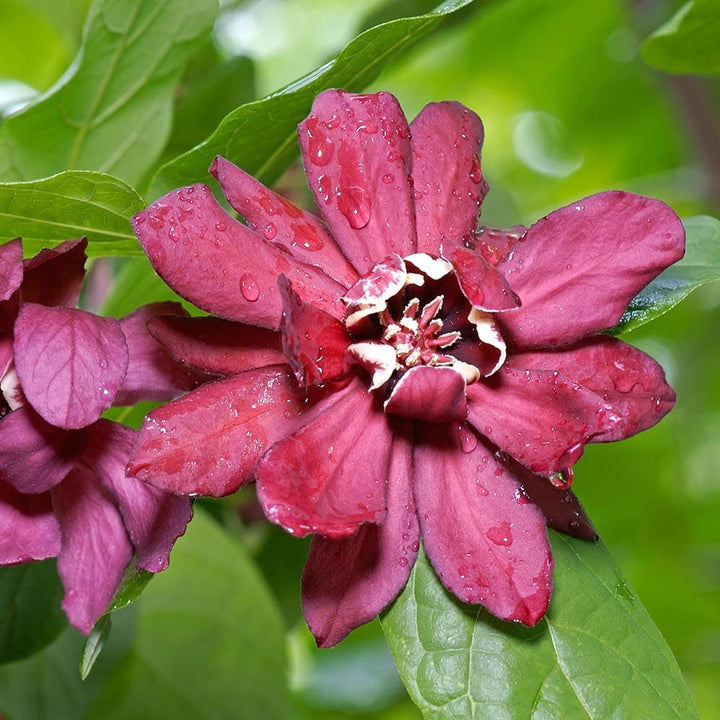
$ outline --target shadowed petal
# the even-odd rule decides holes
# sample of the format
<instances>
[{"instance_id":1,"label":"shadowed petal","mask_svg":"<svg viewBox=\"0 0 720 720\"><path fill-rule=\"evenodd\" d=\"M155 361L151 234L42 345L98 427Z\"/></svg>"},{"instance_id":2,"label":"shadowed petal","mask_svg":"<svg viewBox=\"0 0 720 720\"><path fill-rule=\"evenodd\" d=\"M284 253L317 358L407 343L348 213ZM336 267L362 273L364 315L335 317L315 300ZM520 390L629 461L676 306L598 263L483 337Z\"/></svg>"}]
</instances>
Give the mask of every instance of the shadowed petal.
<instances>
[{"instance_id":1,"label":"shadowed petal","mask_svg":"<svg viewBox=\"0 0 720 720\"><path fill-rule=\"evenodd\" d=\"M418 551L419 528L412 495L412 444L407 432L395 429L387 478L387 517L381 525L363 524L354 536L333 540L318 536L313 538L303 576L302 591L303 612L307 623L320 647L330 647L336 645L353 629L373 619L397 596L407 581Z\"/></svg>"},{"instance_id":2,"label":"shadowed petal","mask_svg":"<svg viewBox=\"0 0 720 720\"><path fill-rule=\"evenodd\" d=\"M518 483L495 459L481 441L467 453L461 449L453 427L422 424L414 451L415 498L425 550L442 583L464 602L483 605L500 619L520 621L527 625L535 625L547 609L551 593L553 561L542 514L523 494Z\"/></svg>"},{"instance_id":3,"label":"shadowed petal","mask_svg":"<svg viewBox=\"0 0 720 720\"><path fill-rule=\"evenodd\" d=\"M298 292L307 300L338 317L343 316L339 300L346 289L316 267L300 262L287 251L268 242L261 236L228 215L216 201L206 185L198 184L171 192L134 217L132 221L134 229L154 268L167 284L180 295L205 310L231 320L278 329L282 306L276 283L277 276L281 273L288 275Z\"/></svg>"},{"instance_id":4,"label":"shadowed petal","mask_svg":"<svg viewBox=\"0 0 720 720\"><path fill-rule=\"evenodd\" d=\"M0 246L0 301L7 301L20 286L23 278L22 245L20 238L16 238Z\"/></svg>"},{"instance_id":5,"label":"shadowed petal","mask_svg":"<svg viewBox=\"0 0 720 720\"><path fill-rule=\"evenodd\" d=\"M126 373L128 364L128 349L119 323L116 319L100 317L75 308L51 307L27 302L21 309L15 324L15 362L18 375L27 400L42 417L53 425L66 428L81 428L95 421L112 403L118 392Z\"/></svg>"},{"instance_id":6,"label":"shadowed petal","mask_svg":"<svg viewBox=\"0 0 720 720\"><path fill-rule=\"evenodd\" d=\"M411 123L412 143L412 174L415 193L415 210L417 225L418 251L439 256L441 243L459 246L475 231L480 205L489 188L481 172L479 157L484 135L482 123L477 115L459 103L446 101L426 105Z\"/></svg>"},{"instance_id":7,"label":"shadowed petal","mask_svg":"<svg viewBox=\"0 0 720 720\"><path fill-rule=\"evenodd\" d=\"M464 420L467 414L467 406L465 394L466 384L461 374L452 368L442 367L416 366L404 373L385 403L385 411L411 419L421 419L430 422L440 422Z\"/></svg>"},{"instance_id":8,"label":"shadowed petal","mask_svg":"<svg viewBox=\"0 0 720 720\"><path fill-rule=\"evenodd\" d=\"M49 306L75 307L79 299L85 274L87 237L75 240L68 240L51 249L43 249L35 256L24 261L24 277L22 285L22 302L31 302Z\"/></svg>"},{"instance_id":9,"label":"shadowed petal","mask_svg":"<svg viewBox=\"0 0 720 720\"><path fill-rule=\"evenodd\" d=\"M591 196L556 211L531 226L521 242L516 243L509 255L498 267L522 302L522 307L502 314L503 336L518 348L548 347L571 343L593 333L611 328L618 322L631 299L664 269L681 258L684 251L684 229L675 211L660 201L620 191L610 191Z\"/></svg>"},{"instance_id":10,"label":"shadowed petal","mask_svg":"<svg viewBox=\"0 0 720 720\"><path fill-rule=\"evenodd\" d=\"M390 458L392 435L385 417L377 406L376 398L357 381L335 394L336 402L292 435L274 445L259 461L256 474L258 497L268 520L282 526L290 533L302 537L312 532L334 538L351 535L365 522L379 523L384 519L386 510L385 486Z\"/></svg>"},{"instance_id":11,"label":"shadowed petal","mask_svg":"<svg viewBox=\"0 0 720 720\"><path fill-rule=\"evenodd\" d=\"M60 528L51 508L50 498L47 493L37 494L26 494L17 492L10 484L0 481L0 565L9 565L44 559L57 556L61 549Z\"/></svg>"},{"instance_id":12,"label":"shadowed petal","mask_svg":"<svg viewBox=\"0 0 720 720\"><path fill-rule=\"evenodd\" d=\"M403 256L415 252L415 229L414 212L408 175L410 160L410 142L407 122L397 101L392 95L383 92L369 95L355 95L332 88L319 94L315 99L311 113L297 128L307 178L321 212L340 248L360 274L367 272L377 260L393 252Z\"/></svg>"}]
</instances>

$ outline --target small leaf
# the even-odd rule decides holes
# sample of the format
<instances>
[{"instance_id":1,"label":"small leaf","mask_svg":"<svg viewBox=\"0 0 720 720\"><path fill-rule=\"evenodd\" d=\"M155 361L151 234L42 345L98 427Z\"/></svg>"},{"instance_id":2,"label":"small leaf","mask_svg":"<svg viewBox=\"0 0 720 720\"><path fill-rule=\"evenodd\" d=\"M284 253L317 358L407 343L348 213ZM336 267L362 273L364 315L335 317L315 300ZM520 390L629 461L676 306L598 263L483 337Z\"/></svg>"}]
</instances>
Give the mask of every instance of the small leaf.
<instances>
[{"instance_id":1,"label":"small leaf","mask_svg":"<svg viewBox=\"0 0 720 720\"><path fill-rule=\"evenodd\" d=\"M242 106L225 117L212 135L200 145L162 167L152 182L150 196L155 198L180 186L207 180L207 170L216 154L226 157L266 184L272 184L290 163L297 153L296 126L309 113L313 99L322 90L333 87L343 88L348 91L359 91L372 81L389 62L438 25L445 16L468 4L471 0L453 0L424 15L396 20L366 31L349 43L334 59L280 91L262 100Z\"/></svg>"},{"instance_id":2,"label":"small leaf","mask_svg":"<svg viewBox=\"0 0 720 720\"><path fill-rule=\"evenodd\" d=\"M142 255L142 250L132 230L129 220L131 216L145 207L143 200L132 188L116 178L96 172L73 171L61 173L45 179L29 182L0 184L0 242L19 236L23 238L23 247L26 255L36 254L44 247L51 247L67 239L88 236L88 255Z\"/></svg>"},{"instance_id":3,"label":"small leaf","mask_svg":"<svg viewBox=\"0 0 720 720\"><path fill-rule=\"evenodd\" d=\"M111 620L109 615L105 615L100 618L93 628L84 645L80 659L80 671L81 679L85 680L89 675L95 662L99 656L110 633L111 627Z\"/></svg>"},{"instance_id":4,"label":"small leaf","mask_svg":"<svg viewBox=\"0 0 720 720\"><path fill-rule=\"evenodd\" d=\"M110 613L121 609L129 605L137 600L147 585L154 576L154 574L141 569L137 569L131 565L126 570L108 611Z\"/></svg>"},{"instance_id":5,"label":"small leaf","mask_svg":"<svg viewBox=\"0 0 720 720\"><path fill-rule=\"evenodd\" d=\"M623 579L606 549L601 545L550 532L556 562L555 587L550 610L535 628L501 622L481 608L463 605L446 591L422 553L403 592L382 618L382 624L406 687L426 718L434 720L457 718L476 720L492 717L532 718L569 718L580 720L651 718L658 720L690 720L698 716L672 653L639 600Z\"/></svg>"},{"instance_id":6,"label":"small leaf","mask_svg":"<svg viewBox=\"0 0 720 720\"><path fill-rule=\"evenodd\" d=\"M633 299L617 326L610 331L613 335L632 330L660 316L676 305L694 290L707 283L720 280L720 221L708 216L697 216L684 221L686 232L686 252L684 258L663 272Z\"/></svg>"},{"instance_id":7,"label":"small leaf","mask_svg":"<svg viewBox=\"0 0 720 720\"><path fill-rule=\"evenodd\" d=\"M683 5L671 19L651 35L642 46L642 57L649 64L663 71L680 74L720 74L720 4L715 0L694 0Z\"/></svg>"}]
</instances>

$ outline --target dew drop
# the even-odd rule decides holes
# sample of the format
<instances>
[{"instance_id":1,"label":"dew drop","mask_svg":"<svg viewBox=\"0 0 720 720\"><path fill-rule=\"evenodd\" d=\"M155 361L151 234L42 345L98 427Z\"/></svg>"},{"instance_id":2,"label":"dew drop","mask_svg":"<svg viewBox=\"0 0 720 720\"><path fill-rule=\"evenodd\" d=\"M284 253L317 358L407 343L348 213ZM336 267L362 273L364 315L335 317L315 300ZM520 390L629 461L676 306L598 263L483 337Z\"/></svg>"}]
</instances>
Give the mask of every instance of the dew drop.
<instances>
[{"instance_id":1,"label":"dew drop","mask_svg":"<svg viewBox=\"0 0 720 720\"><path fill-rule=\"evenodd\" d=\"M168 232L168 236L171 241L173 242L177 242L179 238L179 235L177 229L174 225L170 225Z\"/></svg>"},{"instance_id":2,"label":"dew drop","mask_svg":"<svg viewBox=\"0 0 720 720\"><path fill-rule=\"evenodd\" d=\"M477 436L465 425L460 425L457 430L458 438L462 452L468 454L472 452L476 449L478 442Z\"/></svg>"},{"instance_id":3,"label":"dew drop","mask_svg":"<svg viewBox=\"0 0 720 720\"><path fill-rule=\"evenodd\" d=\"M488 496L489 492L487 488L483 484L479 483L477 483L476 488L478 495L483 496L483 497Z\"/></svg>"},{"instance_id":4,"label":"dew drop","mask_svg":"<svg viewBox=\"0 0 720 720\"><path fill-rule=\"evenodd\" d=\"M322 198L325 204L330 204L332 201L332 182L329 176L323 175L318 178L318 185L320 192Z\"/></svg>"},{"instance_id":5,"label":"dew drop","mask_svg":"<svg viewBox=\"0 0 720 720\"><path fill-rule=\"evenodd\" d=\"M368 193L364 188L354 185L343 189L338 192L337 199L338 208L345 217L353 229L360 229L364 227L368 224L371 213L371 201Z\"/></svg>"},{"instance_id":6,"label":"dew drop","mask_svg":"<svg viewBox=\"0 0 720 720\"><path fill-rule=\"evenodd\" d=\"M568 488L572 485L573 479L573 472L571 468L566 468L550 475L548 479L553 486L562 489Z\"/></svg>"},{"instance_id":7,"label":"dew drop","mask_svg":"<svg viewBox=\"0 0 720 720\"><path fill-rule=\"evenodd\" d=\"M486 533L487 538L496 545L508 547L512 544L513 541L510 523L504 522L499 525L491 528Z\"/></svg>"},{"instance_id":8,"label":"dew drop","mask_svg":"<svg viewBox=\"0 0 720 720\"><path fill-rule=\"evenodd\" d=\"M243 296L248 302L254 302L258 300L260 292L254 277L248 273L244 273L240 279L240 289Z\"/></svg>"},{"instance_id":9,"label":"dew drop","mask_svg":"<svg viewBox=\"0 0 720 720\"><path fill-rule=\"evenodd\" d=\"M406 566L408 562L407 558L403 557L402 557L400 558L399 559L399 564L403 567L405 567Z\"/></svg>"},{"instance_id":10,"label":"dew drop","mask_svg":"<svg viewBox=\"0 0 720 720\"><path fill-rule=\"evenodd\" d=\"M340 124L340 119L337 115L333 114L330 118L326 120L322 123L326 128L331 130L337 128Z\"/></svg>"},{"instance_id":11,"label":"dew drop","mask_svg":"<svg viewBox=\"0 0 720 720\"><path fill-rule=\"evenodd\" d=\"M472 164L470 174L470 178L474 184L479 184L483 178L480 165L479 160L477 156L473 156Z\"/></svg>"},{"instance_id":12,"label":"dew drop","mask_svg":"<svg viewBox=\"0 0 720 720\"><path fill-rule=\"evenodd\" d=\"M394 176L389 173L382 176L382 182L386 184L392 184L394 180Z\"/></svg>"},{"instance_id":13,"label":"dew drop","mask_svg":"<svg viewBox=\"0 0 720 720\"><path fill-rule=\"evenodd\" d=\"M227 227L225 223L221 222L216 222L215 227L218 232L222 232L226 231Z\"/></svg>"},{"instance_id":14,"label":"dew drop","mask_svg":"<svg viewBox=\"0 0 720 720\"><path fill-rule=\"evenodd\" d=\"M263 234L267 240L271 240L275 238L277 234L277 228L273 223L269 223L264 229Z\"/></svg>"},{"instance_id":15,"label":"dew drop","mask_svg":"<svg viewBox=\"0 0 720 720\"><path fill-rule=\"evenodd\" d=\"M291 226L294 236L294 245L310 251L317 251L323 248L324 243L316 229L311 225L307 223L293 223Z\"/></svg>"},{"instance_id":16,"label":"dew drop","mask_svg":"<svg viewBox=\"0 0 720 720\"><path fill-rule=\"evenodd\" d=\"M357 132L360 132L368 134L373 134L377 133L378 129L378 125L373 121L365 121L357 127Z\"/></svg>"},{"instance_id":17,"label":"dew drop","mask_svg":"<svg viewBox=\"0 0 720 720\"><path fill-rule=\"evenodd\" d=\"M414 541L410 546L410 550L416 554L419 550L419 543L418 541Z\"/></svg>"},{"instance_id":18,"label":"dew drop","mask_svg":"<svg viewBox=\"0 0 720 720\"><path fill-rule=\"evenodd\" d=\"M334 152L334 143L319 127L318 118L310 116L306 122L306 127L308 138L309 161L320 167L326 166L332 159Z\"/></svg>"}]
</instances>

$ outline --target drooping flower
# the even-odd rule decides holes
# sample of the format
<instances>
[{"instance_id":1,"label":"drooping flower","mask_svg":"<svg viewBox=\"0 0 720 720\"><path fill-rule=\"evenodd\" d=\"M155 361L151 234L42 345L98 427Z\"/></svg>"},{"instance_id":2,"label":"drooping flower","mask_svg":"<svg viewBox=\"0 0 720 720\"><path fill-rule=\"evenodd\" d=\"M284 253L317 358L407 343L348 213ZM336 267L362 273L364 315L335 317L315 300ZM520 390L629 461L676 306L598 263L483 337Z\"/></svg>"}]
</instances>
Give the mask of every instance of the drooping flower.
<instances>
[{"instance_id":1,"label":"drooping flower","mask_svg":"<svg viewBox=\"0 0 720 720\"><path fill-rule=\"evenodd\" d=\"M535 624L548 608L553 563L545 524L584 538L595 532L568 485L585 444L621 439L656 424L674 405L674 395L657 363L643 353L602 332L614 326L635 294L684 252L684 230L674 211L659 201L619 191L596 194L554 212L528 228L477 229L479 209L487 189L478 158L484 132L479 117L458 102L428 104L409 126L395 98L387 93L358 96L331 89L317 97L311 114L298 127L306 174L324 221L290 204L220 156L210 169L245 225L225 212L202 183L171 192L134 218L134 229L156 270L176 292L217 317L152 319L148 329L178 360L224 377L149 413L128 471L136 477L181 495L225 496L254 479L266 517L298 536L315 533L303 578L303 610L318 643L329 647L382 610L405 585L421 542L444 585L464 602L481 604L500 618Z\"/></svg>"},{"instance_id":2,"label":"drooping flower","mask_svg":"<svg viewBox=\"0 0 720 720\"><path fill-rule=\"evenodd\" d=\"M121 320L101 317L75 308L83 281L86 240L69 241L24 262L19 238L0 247L0 566L58 557L58 571L65 589L63 607L70 622L86 635L109 605L133 556L137 567L154 573L167 567L170 549L192 516L191 501L159 490L126 476L125 468L138 432L99 416L113 404L135 403L138 399L168 399L196 384L196 377L178 366L146 331L145 323L157 313L179 312L179 304L163 303L144 307Z\"/></svg>"}]
</instances>

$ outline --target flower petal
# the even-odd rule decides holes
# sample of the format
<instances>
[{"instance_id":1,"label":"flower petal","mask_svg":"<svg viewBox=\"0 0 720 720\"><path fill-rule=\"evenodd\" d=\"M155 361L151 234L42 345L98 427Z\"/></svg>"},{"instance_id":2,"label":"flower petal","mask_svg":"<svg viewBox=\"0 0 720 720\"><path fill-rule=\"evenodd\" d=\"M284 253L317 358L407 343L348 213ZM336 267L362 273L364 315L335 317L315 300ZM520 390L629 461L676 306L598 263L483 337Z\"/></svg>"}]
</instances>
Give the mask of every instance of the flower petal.
<instances>
[{"instance_id":1,"label":"flower petal","mask_svg":"<svg viewBox=\"0 0 720 720\"><path fill-rule=\"evenodd\" d=\"M299 208L267 187L226 159L217 155L209 171L218 181L229 203L245 220L250 228L289 250L293 256L306 263L320 267L329 275L343 285L349 288L357 279L357 274L323 224L313 215Z\"/></svg>"},{"instance_id":2,"label":"flower petal","mask_svg":"<svg viewBox=\"0 0 720 720\"><path fill-rule=\"evenodd\" d=\"M480 167L479 155L484 137L482 122L476 114L459 103L450 101L427 104L411 123L412 145L412 175L415 194L415 212L417 225L418 251L439 256L441 243L463 246L463 240L470 237L476 227L479 209L488 188Z\"/></svg>"},{"instance_id":3,"label":"flower petal","mask_svg":"<svg viewBox=\"0 0 720 720\"><path fill-rule=\"evenodd\" d=\"M298 261L284 249L272 244L246 226L229 216L215 200L206 185L198 184L171 192L134 217L132 221L135 232L155 269L165 282L179 294L201 308L224 318L275 329L279 327L282 305L275 281L280 273L287 273L297 290L304 298L333 315L342 317L342 309L338 301L346 289L316 267Z\"/></svg>"},{"instance_id":4,"label":"flower petal","mask_svg":"<svg viewBox=\"0 0 720 720\"><path fill-rule=\"evenodd\" d=\"M42 560L57 556L61 549L60 527L53 513L48 493L26 494L17 492L10 484L0 481L0 565L11 565L36 560Z\"/></svg>"},{"instance_id":5,"label":"flower petal","mask_svg":"<svg viewBox=\"0 0 720 720\"><path fill-rule=\"evenodd\" d=\"M321 212L340 248L360 274L367 272L377 260L393 252L405 256L415 251L415 222L408 171L410 162L410 142L407 122L396 99L388 93L356 95L332 89L320 93L315 99L311 113L298 127L299 142L310 187L314 194Z\"/></svg>"},{"instance_id":6,"label":"flower petal","mask_svg":"<svg viewBox=\"0 0 720 720\"><path fill-rule=\"evenodd\" d=\"M190 500L157 489L147 484L126 476L125 468L137 438L137 432L120 424L101 419L89 429L91 440L83 459L93 469L118 506L128 533L135 549L137 566L151 572L158 572L168 567L170 552L176 540L184 533L193 513Z\"/></svg>"},{"instance_id":7,"label":"flower petal","mask_svg":"<svg viewBox=\"0 0 720 720\"><path fill-rule=\"evenodd\" d=\"M41 493L60 483L76 464L84 449L87 441L85 433L61 429L47 423L28 406L24 406L12 411L0 421L0 479L9 483L22 493Z\"/></svg>"},{"instance_id":8,"label":"flower petal","mask_svg":"<svg viewBox=\"0 0 720 720\"><path fill-rule=\"evenodd\" d=\"M516 480L499 464L482 442L461 448L454 427L422 424L414 452L415 496L425 550L443 584L464 602L483 605L492 613L503 620L517 620L527 625L535 625L547 609L551 592L553 562L542 513L525 498Z\"/></svg>"},{"instance_id":9,"label":"flower petal","mask_svg":"<svg viewBox=\"0 0 720 720\"><path fill-rule=\"evenodd\" d=\"M79 299L85 274L87 237L75 240L68 240L51 249L44 249L37 255L24 262L24 276L22 286L22 302L31 302L49 306L75 307Z\"/></svg>"},{"instance_id":10,"label":"flower petal","mask_svg":"<svg viewBox=\"0 0 720 720\"><path fill-rule=\"evenodd\" d=\"M675 211L660 201L620 191L611 191L594 195L553 212L530 227L524 238L498 267L523 303L521 308L501 314L504 337L518 348L548 347L571 343L593 333L611 328L617 323L633 297L664 269L681 258L684 251L684 229Z\"/></svg>"},{"instance_id":11,"label":"flower petal","mask_svg":"<svg viewBox=\"0 0 720 720\"><path fill-rule=\"evenodd\" d=\"M0 246L0 301L7 301L20 286L23 278L22 245L20 238L16 238Z\"/></svg>"},{"instance_id":12,"label":"flower petal","mask_svg":"<svg viewBox=\"0 0 720 720\"><path fill-rule=\"evenodd\" d=\"M352 535L364 522L379 523L384 519L386 511L386 484L392 441L392 435L385 417L372 394L366 392L358 381L335 393L335 403L292 435L274 445L259 461L256 474L258 498L268 519L300 537L314 532L334 538Z\"/></svg>"},{"instance_id":13,"label":"flower petal","mask_svg":"<svg viewBox=\"0 0 720 720\"><path fill-rule=\"evenodd\" d=\"M613 406L594 393L553 372L511 368L506 365L489 379L468 386L468 421L496 445L537 474L548 475L572 466L581 456L585 444L598 435L610 431L622 422L622 417Z\"/></svg>"},{"instance_id":14,"label":"flower petal","mask_svg":"<svg viewBox=\"0 0 720 720\"><path fill-rule=\"evenodd\" d=\"M406 371L393 389L385 403L385 412L413 419L421 419L430 422L460 421L465 419L467 412L467 406L465 394L466 382L460 373L449 367L416 366Z\"/></svg>"},{"instance_id":15,"label":"flower petal","mask_svg":"<svg viewBox=\"0 0 720 720\"><path fill-rule=\"evenodd\" d=\"M25 396L36 411L51 424L69 429L83 427L95 421L112 403L124 379L128 364L128 349L119 323L116 319L99 317L78 309L26 303L22 307L15 324L15 364Z\"/></svg>"},{"instance_id":16,"label":"flower petal","mask_svg":"<svg viewBox=\"0 0 720 720\"><path fill-rule=\"evenodd\" d=\"M288 362L300 386L318 385L340 377L344 372L344 358L349 339L343 323L311 304L304 302L292 288L287 276L281 275L278 281L278 285L283 301L283 312L280 328L283 350Z\"/></svg>"},{"instance_id":17,"label":"flower petal","mask_svg":"<svg viewBox=\"0 0 720 720\"><path fill-rule=\"evenodd\" d=\"M418 551L419 527L412 494L412 444L406 433L401 433L395 429L387 480L387 517L381 525L369 524L362 525L356 534L346 538L333 540L319 536L313 538L303 576L302 589L303 614L320 648L335 646L353 629L373 619L397 596L407 581Z\"/></svg>"},{"instance_id":18,"label":"flower petal","mask_svg":"<svg viewBox=\"0 0 720 720\"><path fill-rule=\"evenodd\" d=\"M479 228L477 232L471 237L468 247L477 252L491 265L495 267L508 256L514 246L527 233L527 227L520 225L515 225L508 229L497 229L484 226Z\"/></svg>"},{"instance_id":19,"label":"flower petal","mask_svg":"<svg viewBox=\"0 0 720 720\"><path fill-rule=\"evenodd\" d=\"M118 510L107 492L90 469L81 464L62 483L51 491L52 504L62 530L62 549L58 561L58 572L66 592L62 606L71 624L87 636L96 621L108 607L120 582L125 568L132 558L132 548Z\"/></svg>"}]
</instances>

